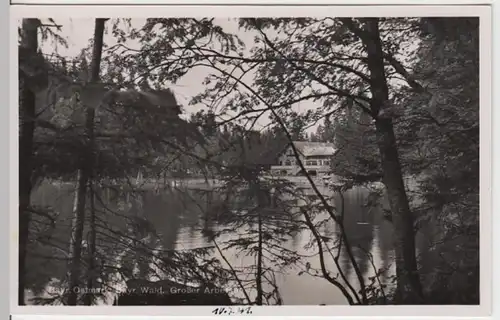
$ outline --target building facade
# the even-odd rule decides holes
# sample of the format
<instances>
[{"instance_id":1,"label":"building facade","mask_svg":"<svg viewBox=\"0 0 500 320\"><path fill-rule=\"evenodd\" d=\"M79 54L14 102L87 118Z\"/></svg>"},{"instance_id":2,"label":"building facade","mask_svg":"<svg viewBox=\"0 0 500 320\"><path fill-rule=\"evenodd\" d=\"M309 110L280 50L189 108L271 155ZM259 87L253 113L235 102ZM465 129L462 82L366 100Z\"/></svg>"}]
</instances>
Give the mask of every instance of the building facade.
<instances>
[{"instance_id":1,"label":"building facade","mask_svg":"<svg viewBox=\"0 0 500 320\"><path fill-rule=\"evenodd\" d=\"M299 154L299 158L306 170L312 176L329 174L331 170L330 166L332 157L334 156L336 151L333 143L298 141L294 141L293 143ZM290 144L281 152L278 158L278 164L271 166L271 173L275 175L299 176L304 174L297 160L291 144Z\"/></svg>"}]
</instances>

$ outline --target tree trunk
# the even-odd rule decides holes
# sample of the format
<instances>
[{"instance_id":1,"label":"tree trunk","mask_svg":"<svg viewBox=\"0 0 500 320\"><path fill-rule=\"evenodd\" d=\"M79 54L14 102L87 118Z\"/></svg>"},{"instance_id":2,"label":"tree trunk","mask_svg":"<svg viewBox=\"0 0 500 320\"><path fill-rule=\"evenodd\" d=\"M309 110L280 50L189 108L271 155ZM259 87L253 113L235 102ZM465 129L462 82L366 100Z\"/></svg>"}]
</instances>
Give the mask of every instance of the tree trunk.
<instances>
[{"instance_id":1,"label":"tree trunk","mask_svg":"<svg viewBox=\"0 0 500 320\"><path fill-rule=\"evenodd\" d=\"M411 304L422 303L422 290L417 267L415 243L414 220L409 205L401 170L393 127L391 119L377 119L376 124L377 132L379 136L379 149L381 154L383 174L383 181L386 187L390 206L392 214L392 220L394 228L394 234L396 261L396 274L398 281L397 298L401 304Z\"/></svg>"},{"instance_id":2,"label":"tree trunk","mask_svg":"<svg viewBox=\"0 0 500 320\"><path fill-rule=\"evenodd\" d=\"M89 189L90 211L89 232L88 243L88 262L87 281L86 288L95 288L97 275L96 256L96 222L95 199L94 190L93 185L89 185ZM89 290L84 297L84 305L92 305L93 299L93 291Z\"/></svg>"},{"instance_id":3,"label":"tree trunk","mask_svg":"<svg viewBox=\"0 0 500 320\"><path fill-rule=\"evenodd\" d=\"M80 156L80 169L78 174L77 191L75 197L74 214L72 224L72 232L70 246L70 255L71 259L69 273L69 284L68 305L77 305L78 301L78 288L80 281L80 269L82 250L82 239L85 217L85 203L89 178L92 174L93 164L94 159L93 152L95 106L86 105L86 122L85 126L87 147L83 149L83 153ZM100 65L102 53L104 26L106 19L96 19L95 23L94 42L89 83L95 83L99 82Z\"/></svg>"},{"instance_id":4,"label":"tree trunk","mask_svg":"<svg viewBox=\"0 0 500 320\"><path fill-rule=\"evenodd\" d=\"M256 301L256 305L262 305L263 301L262 275L262 263L263 263L262 259L263 249L262 220L262 216L261 208L258 208L257 212L258 224L258 245L257 260L256 283L256 288L257 294Z\"/></svg>"},{"instance_id":5,"label":"tree trunk","mask_svg":"<svg viewBox=\"0 0 500 320\"><path fill-rule=\"evenodd\" d=\"M381 112L389 103L388 87L384 69L384 59L377 18L366 19L366 34L362 38L368 54L368 68L370 72L372 98L371 109L376 121L376 128L383 173L383 181L387 190L393 220L396 262L396 274L398 282L397 302L403 304L417 304L422 303L423 295L417 267L415 244L414 220L410 209L409 202L405 189L403 178L393 126L392 119L381 116Z\"/></svg>"},{"instance_id":6,"label":"tree trunk","mask_svg":"<svg viewBox=\"0 0 500 320\"><path fill-rule=\"evenodd\" d=\"M30 205L30 198L32 187L31 177L32 175L33 139L35 126L35 92L28 86L26 78L20 75L19 81L20 95L20 101L19 120L20 124L19 141L19 235L18 298L18 305L25 305L24 294L26 286L26 260L29 232L30 220L31 216L28 210ZM38 47L37 31L39 24L39 19L23 19L22 24L21 48L24 54L36 56Z\"/></svg>"}]
</instances>

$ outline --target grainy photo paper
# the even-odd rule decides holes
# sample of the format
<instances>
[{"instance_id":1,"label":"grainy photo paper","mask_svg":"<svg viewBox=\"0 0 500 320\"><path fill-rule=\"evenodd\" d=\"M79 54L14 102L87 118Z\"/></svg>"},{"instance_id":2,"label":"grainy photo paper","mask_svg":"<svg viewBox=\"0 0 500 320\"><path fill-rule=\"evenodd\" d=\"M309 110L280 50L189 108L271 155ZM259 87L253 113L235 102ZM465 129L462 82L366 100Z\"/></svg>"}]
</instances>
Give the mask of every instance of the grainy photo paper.
<instances>
[{"instance_id":1,"label":"grainy photo paper","mask_svg":"<svg viewBox=\"0 0 500 320\"><path fill-rule=\"evenodd\" d=\"M491 112L491 12L489 6L143 6L20 6L12 8L11 84L14 88L11 123L18 121L18 152L12 152L12 176L19 201L12 204L12 313L56 315L229 315L430 316L489 316L491 308L490 116Z\"/></svg>"}]
</instances>

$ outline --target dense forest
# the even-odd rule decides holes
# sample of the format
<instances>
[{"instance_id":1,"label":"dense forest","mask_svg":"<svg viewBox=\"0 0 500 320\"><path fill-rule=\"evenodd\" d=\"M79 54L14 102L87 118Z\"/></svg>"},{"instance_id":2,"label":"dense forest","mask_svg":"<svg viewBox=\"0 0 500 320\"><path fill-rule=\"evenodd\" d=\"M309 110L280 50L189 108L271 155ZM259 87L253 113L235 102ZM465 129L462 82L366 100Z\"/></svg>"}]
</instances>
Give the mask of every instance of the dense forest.
<instances>
[{"instance_id":1,"label":"dense forest","mask_svg":"<svg viewBox=\"0 0 500 320\"><path fill-rule=\"evenodd\" d=\"M19 304L88 305L111 303L110 293L120 292L119 284L134 279L157 279L196 286L235 286L241 294L231 301L248 305L284 304L276 276L292 268L303 277L315 277L339 290L348 304L479 304L479 18L234 18L234 30L211 18L153 18L138 26L132 19L96 19L93 38L79 56L70 58L40 50L45 41L67 46L60 30L66 27L51 19L23 19L19 31ZM396 270L385 284L379 278L383 271L372 262L373 276L366 278L355 255L359 251L349 231L344 195L355 188L368 188L371 193L363 207L380 207L389 226ZM330 187L331 195L325 195L312 177L305 176L314 196L304 197L300 188L285 179L269 177L268 170L291 141L332 142L337 149L330 168L340 182ZM178 250L169 239L181 211L200 212L206 224L217 222L224 226L208 234L210 246ZM205 69L208 75L193 86L189 104L181 106L172 87L193 70ZM282 245L300 230L306 233L318 267L312 267L303 255ZM169 195L163 216L142 215L155 200L136 182L141 174L156 194ZM188 178L223 181L215 192L201 191L195 194L170 182ZM244 268L237 268L225 255L231 247L255 258ZM417 250L416 234L430 228L434 230L425 243L426 250ZM229 241L223 235L245 227L245 235ZM326 236L323 227L327 223L335 224L336 237ZM295 108L298 104L315 106L306 110ZM339 260L340 251L345 252L345 262ZM299 150L293 149L300 166Z\"/></svg>"}]
</instances>

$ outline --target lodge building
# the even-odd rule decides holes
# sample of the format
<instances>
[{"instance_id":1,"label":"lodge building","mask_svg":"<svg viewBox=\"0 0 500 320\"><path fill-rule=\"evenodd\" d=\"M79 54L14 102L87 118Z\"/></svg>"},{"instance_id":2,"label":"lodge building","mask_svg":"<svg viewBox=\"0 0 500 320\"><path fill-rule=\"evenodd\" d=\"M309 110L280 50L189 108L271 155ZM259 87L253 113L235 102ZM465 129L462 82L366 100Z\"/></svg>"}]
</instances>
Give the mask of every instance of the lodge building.
<instances>
[{"instance_id":1,"label":"lodge building","mask_svg":"<svg viewBox=\"0 0 500 320\"><path fill-rule=\"evenodd\" d=\"M330 173L331 169L331 158L335 155L336 151L333 143L298 141L294 141L293 143L299 154L299 158L310 176L326 175ZM295 176L305 175L303 171L302 171L296 158L291 143L279 154L278 160L280 164L271 166L272 175Z\"/></svg>"}]
</instances>

